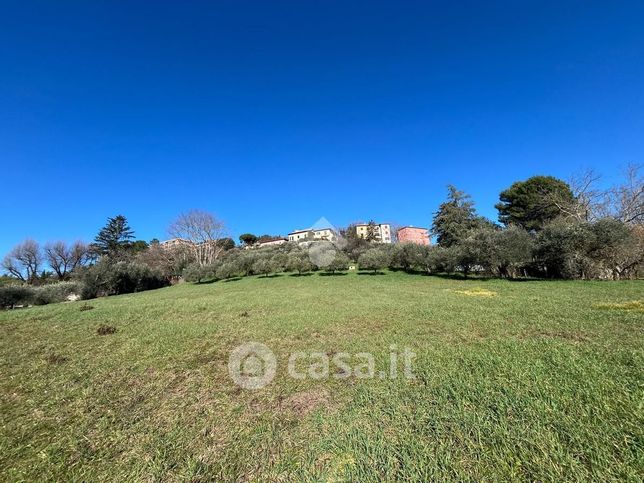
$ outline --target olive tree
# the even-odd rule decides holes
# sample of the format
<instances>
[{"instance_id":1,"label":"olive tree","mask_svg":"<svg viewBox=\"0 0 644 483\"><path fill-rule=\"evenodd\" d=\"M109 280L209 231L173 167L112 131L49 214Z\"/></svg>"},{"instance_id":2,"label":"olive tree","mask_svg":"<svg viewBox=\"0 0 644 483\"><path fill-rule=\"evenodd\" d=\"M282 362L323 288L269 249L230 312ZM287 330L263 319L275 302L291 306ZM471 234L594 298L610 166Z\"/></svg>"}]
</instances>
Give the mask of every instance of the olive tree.
<instances>
[{"instance_id":1,"label":"olive tree","mask_svg":"<svg viewBox=\"0 0 644 483\"><path fill-rule=\"evenodd\" d=\"M376 273L388 266L389 262L388 254L382 249L378 248L372 248L360 255L358 262L360 269L371 270Z\"/></svg>"}]
</instances>

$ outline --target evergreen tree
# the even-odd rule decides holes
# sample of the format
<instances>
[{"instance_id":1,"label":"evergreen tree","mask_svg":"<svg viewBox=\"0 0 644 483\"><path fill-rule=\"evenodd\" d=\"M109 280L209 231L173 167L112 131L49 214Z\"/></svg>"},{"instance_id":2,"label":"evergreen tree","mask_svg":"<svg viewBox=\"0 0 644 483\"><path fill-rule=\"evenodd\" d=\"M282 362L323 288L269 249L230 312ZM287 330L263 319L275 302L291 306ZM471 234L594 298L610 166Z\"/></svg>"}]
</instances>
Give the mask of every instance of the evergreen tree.
<instances>
[{"instance_id":1,"label":"evergreen tree","mask_svg":"<svg viewBox=\"0 0 644 483\"><path fill-rule=\"evenodd\" d=\"M245 233L239 236L240 243L241 241L245 246L249 246L253 245L258 241L258 237L256 235L249 233Z\"/></svg>"},{"instance_id":2,"label":"evergreen tree","mask_svg":"<svg viewBox=\"0 0 644 483\"><path fill-rule=\"evenodd\" d=\"M477 216L474 208L474 204L470 196L451 185L448 185L448 200L440 205L438 210L434 215L432 226L432 233L437 236L438 245L442 247L450 247L465 239L465 238L470 231L483 223L483 219Z\"/></svg>"},{"instance_id":3,"label":"evergreen tree","mask_svg":"<svg viewBox=\"0 0 644 483\"><path fill-rule=\"evenodd\" d=\"M122 215L116 215L118 216L109 218L106 224L99 232L92 245L93 251L101 255L114 254L130 246L130 241L134 236L134 232L129 226L126 218Z\"/></svg>"},{"instance_id":4,"label":"evergreen tree","mask_svg":"<svg viewBox=\"0 0 644 483\"><path fill-rule=\"evenodd\" d=\"M500 202L495 206L499 213L499 221L506 225L513 224L520 226L529 231L539 231L548 223L562 214L561 206L574 204L575 199L569 185L563 181L551 176L534 176L525 181L515 182L507 189L500 193Z\"/></svg>"}]
</instances>

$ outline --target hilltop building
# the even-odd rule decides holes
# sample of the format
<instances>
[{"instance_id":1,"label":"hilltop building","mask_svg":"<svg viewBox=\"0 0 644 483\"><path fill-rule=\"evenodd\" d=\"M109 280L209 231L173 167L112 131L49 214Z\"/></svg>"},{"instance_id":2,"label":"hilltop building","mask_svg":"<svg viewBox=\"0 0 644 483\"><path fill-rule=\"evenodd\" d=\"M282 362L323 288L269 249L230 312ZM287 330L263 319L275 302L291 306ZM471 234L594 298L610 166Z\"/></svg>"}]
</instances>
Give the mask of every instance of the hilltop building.
<instances>
[{"instance_id":1,"label":"hilltop building","mask_svg":"<svg viewBox=\"0 0 644 483\"><path fill-rule=\"evenodd\" d=\"M288 240L297 242L316 241L335 241L338 237L336 230L331 223L330 223L323 217L315 223L312 227L300 230L296 230L288 234Z\"/></svg>"},{"instance_id":2,"label":"hilltop building","mask_svg":"<svg viewBox=\"0 0 644 483\"><path fill-rule=\"evenodd\" d=\"M278 238L270 239L266 240L258 241L255 246L257 247L276 246L281 245L288 242L289 241L285 238L279 237Z\"/></svg>"},{"instance_id":3,"label":"hilltop building","mask_svg":"<svg viewBox=\"0 0 644 483\"><path fill-rule=\"evenodd\" d=\"M172 249L182 247L189 247L195 245L191 241L179 238L173 238L159 243L162 248L167 249Z\"/></svg>"},{"instance_id":4,"label":"hilltop building","mask_svg":"<svg viewBox=\"0 0 644 483\"><path fill-rule=\"evenodd\" d=\"M406 226L398 230L397 235L399 243L414 243L420 245L430 245L430 240L428 230L424 228L410 226Z\"/></svg>"},{"instance_id":5,"label":"hilltop building","mask_svg":"<svg viewBox=\"0 0 644 483\"><path fill-rule=\"evenodd\" d=\"M288 234L288 240L297 242L314 241L319 241L323 240L328 241L333 241L338 237L334 229L329 227L329 228L314 229L310 228L301 230L296 230Z\"/></svg>"},{"instance_id":6,"label":"hilltop building","mask_svg":"<svg viewBox=\"0 0 644 483\"><path fill-rule=\"evenodd\" d=\"M373 233L375 238L373 241L383 243L392 243L391 228L389 224L376 224L372 225L373 229ZM357 236L363 238L367 238L369 231L370 224L355 224L356 232Z\"/></svg>"}]
</instances>

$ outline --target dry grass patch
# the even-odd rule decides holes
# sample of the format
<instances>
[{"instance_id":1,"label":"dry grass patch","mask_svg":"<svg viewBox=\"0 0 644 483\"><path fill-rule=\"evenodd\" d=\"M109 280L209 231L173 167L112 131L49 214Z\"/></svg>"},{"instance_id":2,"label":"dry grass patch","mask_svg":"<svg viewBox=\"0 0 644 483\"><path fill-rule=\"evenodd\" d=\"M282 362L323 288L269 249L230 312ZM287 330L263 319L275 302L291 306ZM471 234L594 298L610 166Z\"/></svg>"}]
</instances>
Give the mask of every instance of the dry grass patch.
<instances>
[{"instance_id":1,"label":"dry grass patch","mask_svg":"<svg viewBox=\"0 0 644 483\"><path fill-rule=\"evenodd\" d=\"M324 388L313 388L309 390L300 391L288 396L280 395L277 399L269 400L263 400L259 398L253 398L248 403L248 407L255 413L261 413L267 411L295 416L301 418L305 417L317 409L329 409L333 407L333 402L330 392Z\"/></svg>"},{"instance_id":2,"label":"dry grass patch","mask_svg":"<svg viewBox=\"0 0 644 483\"><path fill-rule=\"evenodd\" d=\"M331 408L331 400L329 391L323 388L315 388L310 390L298 392L280 401L278 408L281 411L285 411L292 412L298 416L304 417L319 408Z\"/></svg>"},{"instance_id":3,"label":"dry grass patch","mask_svg":"<svg viewBox=\"0 0 644 483\"><path fill-rule=\"evenodd\" d=\"M637 312L644 313L644 302L635 300L621 303L607 303L595 304L594 308L605 310L616 310L633 311Z\"/></svg>"},{"instance_id":4,"label":"dry grass patch","mask_svg":"<svg viewBox=\"0 0 644 483\"><path fill-rule=\"evenodd\" d=\"M459 294L464 295L475 297L494 297L498 296L498 293L490 290L479 288L474 288L469 290L450 290L451 292Z\"/></svg>"}]
</instances>

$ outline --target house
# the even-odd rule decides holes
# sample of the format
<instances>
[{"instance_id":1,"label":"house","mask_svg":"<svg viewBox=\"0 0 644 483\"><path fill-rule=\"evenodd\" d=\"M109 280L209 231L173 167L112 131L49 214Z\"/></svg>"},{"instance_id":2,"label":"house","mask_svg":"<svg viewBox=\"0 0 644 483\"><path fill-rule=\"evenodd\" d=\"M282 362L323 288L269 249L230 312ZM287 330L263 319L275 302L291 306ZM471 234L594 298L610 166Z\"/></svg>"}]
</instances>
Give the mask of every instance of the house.
<instances>
[{"instance_id":1,"label":"house","mask_svg":"<svg viewBox=\"0 0 644 483\"><path fill-rule=\"evenodd\" d=\"M398 241L400 243L414 243L420 245L430 245L430 242L428 230L426 228L422 228L410 226L405 226L407 227L400 228L397 233Z\"/></svg>"},{"instance_id":2,"label":"house","mask_svg":"<svg viewBox=\"0 0 644 483\"><path fill-rule=\"evenodd\" d=\"M320 218L312 227L294 231L288 234L288 240L297 242L320 241L335 241L337 238L337 230L324 218Z\"/></svg>"},{"instance_id":3,"label":"house","mask_svg":"<svg viewBox=\"0 0 644 483\"><path fill-rule=\"evenodd\" d=\"M313 229L313 240L320 240L333 241L336 239L337 235L334 229L330 227L326 227L328 228Z\"/></svg>"},{"instance_id":4,"label":"house","mask_svg":"<svg viewBox=\"0 0 644 483\"><path fill-rule=\"evenodd\" d=\"M281 237L277 237L277 238L259 241L254 245L257 247L277 246L288 242L289 241L285 238Z\"/></svg>"},{"instance_id":5,"label":"house","mask_svg":"<svg viewBox=\"0 0 644 483\"><path fill-rule=\"evenodd\" d=\"M386 243L392 243L391 232L391 228L389 224L375 224L370 226L374 227L373 228L373 233L375 237L375 242ZM370 224L356 224L355 227L357 236L363 238L367 238L369 231Z\"/></svg>"},{"instance_id":6,"label":"house","mask_svg":"<svg viewBox=\"0 0 644 483\"><path fill-rule=\"evenodd\" d=\"M173 238L159 243L162 248L167 249L172 249L189 246L193 246L193 243L191 241L179 238Z\"/></svg>"},{"instance_id":7,"label":"house","mask_svg":"<svg viewBox=\"0 0 644 483\"><path fill-rule=\"evenodd\" d=\"M330 228L326 228L312 229L312 228L300 230L296 230L288 234L288 240L297 242L316 241L320 241L324 240L329 241L334 241L337 237L335 230L329 227Z\"/></svg>"},{"instance_id":8,"label":"house","mask_svg":"<svg viewBox=\"0 0 644 483\"><path fill-rule=\"evenodd\" d=\"M290 241L294 241L298 242L305 241L312 239L313 235L311 230L309 229L305 229L301 230L296 230L288 234L288 240Z\"/></svg>"}]
</instances>

